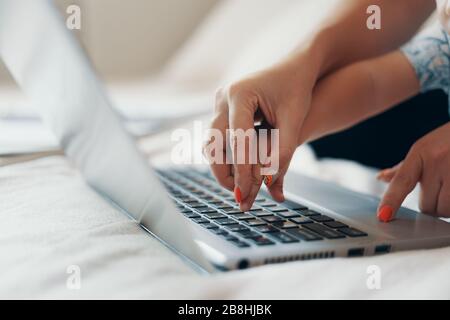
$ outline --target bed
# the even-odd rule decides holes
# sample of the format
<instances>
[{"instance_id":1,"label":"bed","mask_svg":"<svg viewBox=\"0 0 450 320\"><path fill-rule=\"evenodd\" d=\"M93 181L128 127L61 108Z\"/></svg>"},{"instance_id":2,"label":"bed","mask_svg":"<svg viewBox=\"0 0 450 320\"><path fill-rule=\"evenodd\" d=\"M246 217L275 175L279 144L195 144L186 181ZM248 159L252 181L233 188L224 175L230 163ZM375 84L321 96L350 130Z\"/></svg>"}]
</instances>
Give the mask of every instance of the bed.
<instances>
[{"instance_id":1,"label":"bed","mask_svg":"<svg viewBox=\"0 0 450 320\"><path fill-rule=\"evenodd\" d=\"M0 157L0 298L9 299L88 299L92 298L117 299L384 299L402 298L450 299L450 248L419 250L365 258L337 258L275 264L242 271L204 275L198 274L164 246L104 200L88 186L75 168L58 151L35 156L18 158ZM169 64L161 76L161 81L185 88L202 82L205 93L223 82L271 63L291 49L295 39L307 33L318 19L318 15L306 14L301 28L295 28L299 22L296 12L309 12L321 4L313 2L283 0L286 8L284 15L273 11L280 2L267 0L266 11L254 12L253 20L265 22L268 15L274 16L270 24L259 24L256 32L265 36L255 37L239 57L234 57L230 48L236 48L249 41L246 31L231 34L244 19L247 27L256 25L247 17L227 19L225 13L234 14L244 9L232 7L242 1L229 1L216 10L191 40ZM307 145L297 151L291 169L362 192L380 196L386 187L375 179L376 171L348 161L326 159L318 161ZM140 148L157 164L166 162L170 147L166 142L169 133L165 132L140 141ZM136 97L135 92L127 90L112 90L113 98L119 105L129 103L129 96ZM225 38L230 44L221 51L205 57L204 49L213 47ZM417 189L407 200L406 204L414 209L417 205ZM379 274L379 285L372 285L374 270ZM283 37L277 36L293 29L298 31ZM256 0L245 1L245 6L254 6Z\"/></svg>"},{"instance_id":2,"label":"bed","mask_svg":"<svg viewBox=\"0 0 450 320\"><path fill-rule=\"evenodd\" d=\"M89 188L77 171L63 156L56 155L0 167L0 243L0 298L29 298L46 299L50 298L77 299L91 298L118 299L323 299L355 299L427 298L450 299L450 279L447 275L450 265L450 248L419 250L365 258L339 258L274 264L242 271L236 271L211 275L200 275L160 243ZM357 187L353 178L350 184L343 177L358 177L360 188L364 189L371 185L375 190L380 188L374 180L374 171L346 161L313 159L308 148L304 147L298 152L293 170L299 170L304 173L323 172L322 178L335 181L352 188ZM378 289L369 284L374 266L381 276ZM71 285L75 270L79 279L78 287ZM411 204L415 203L414 194L408 199ZM308 165L308 170L298 169Z\"/></svg>"}]
</instances>

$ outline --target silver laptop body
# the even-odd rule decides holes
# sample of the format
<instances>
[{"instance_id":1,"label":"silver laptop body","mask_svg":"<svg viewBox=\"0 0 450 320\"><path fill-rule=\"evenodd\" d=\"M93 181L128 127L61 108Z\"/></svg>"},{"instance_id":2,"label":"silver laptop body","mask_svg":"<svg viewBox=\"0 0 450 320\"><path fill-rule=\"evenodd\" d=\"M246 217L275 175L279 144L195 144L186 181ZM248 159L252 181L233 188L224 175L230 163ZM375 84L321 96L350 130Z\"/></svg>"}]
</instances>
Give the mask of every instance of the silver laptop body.
<instances>
[{"instance_id":1,"label":"silver laptop body","mask_svg":"<svg viewBox=\"0 0 450 320\"><path fill-rule=\"evenodd\" d=\"M443 221L402 208L395 221L388 224L379 223L375 215L378 199L310 178L288 173L285 190L289 200L286 204L274 204L263 192L250 213L239 213L230 193L220 188L207 173L179 168L154 171L137 149L133 140L125 131L84 53L56 10L48 0L0 0L0 55L21 88L27 93L47 124L51 127L67 156L80 170L89 184L99 193L186 260L207 271L245 268L264 264L321 258L371 255L403 250L442 247L450 244L450 225Z\"/></svg>"}]
</instances>

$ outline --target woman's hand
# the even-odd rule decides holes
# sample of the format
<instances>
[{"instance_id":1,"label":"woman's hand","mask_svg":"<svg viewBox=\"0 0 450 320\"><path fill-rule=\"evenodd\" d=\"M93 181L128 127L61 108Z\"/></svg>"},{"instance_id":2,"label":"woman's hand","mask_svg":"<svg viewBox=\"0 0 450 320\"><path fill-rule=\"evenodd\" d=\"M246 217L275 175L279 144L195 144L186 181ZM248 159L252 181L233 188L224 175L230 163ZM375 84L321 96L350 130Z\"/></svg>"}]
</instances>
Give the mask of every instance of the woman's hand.
<instances>
[{"instance_id":1,"label":"woman's hand","mask_svg":"<svg viewBox=\"0 0 450 320\"><path fill-rule=\"evenodd\" d=\"M240 129L246 130L255 128L255 123L260 121L272 128L279 129L279 143L276 147L271 145L270 157L278 156L278 171L269 179L265 180L270 193L275 200L280 202L284 201L283 188L283 180L294 152L298 145L299 133L306 116L309 110L312 91L316 81L317 72L313 69L314 61L297 57L295 59L287 60L271 68L249 76L219 90L216 97L215 116L210 127L221 131L223 138L223 153L222 158L225 162L226 157L236 160L237 148L245 148L245 160L249 160L250 144L236 145L236 139L231 139L230 148L232 154L227 154L227 148L226 141L227 129L235 130ZM212 172L221 185L230 190L234 189L243 212L250 209L256 197L264 178L259 171L261 165L247 162L241 164L234 161L232 165L224 163L211 163ZM204 150L208 147L206 143Z\"/></svg>"},{"instance_id":2,"label":"woman's hand","mask_svg":"<svg viewBox=\"0 0 450 320\"><path fill-rule=\"evenodd\" d=\"M421 187L420 200L419 206L423 213L435 216L450 217L450 123L448 123L430 133L415 143L403 162L394 167L380 172L379 179L390 183L389 187L382 200L379 209L378 216L380 220L386 222L392 219L406 197L415 187L419 182Z\"/></svg>"},{"instance_id":3,"label":"woman's hand","mask_svg":"<svg viewBox=\"0 0 450 320\"><path fill-rule=\"evenodd\" d=\"M366 8L373 3L369 0L349 0L337 4L311 37L302 42L302 51L297 52L290 58L274 67L234 83L218 91L216 105L216 114L211 128L220 130L225 138L227 129L252 129L259 116L263 117L269 125L279 130L280 142L277 149L279 157L279 171L268 184L269 190L275 200L283 201L283 179L294 151L303 138L298 138L298 134L309 111L312 91L319 78L354 62L374 57L392 50L412 36L423 22L435 8L434 2L425 0L379 1L385 13L383 30L374 33L366 28ZM211 163L212 171L221 185L231 190L236 186L236 194L242 210L249 209L257 195L263 177L257 174L257 166L248 164L238 164L232 165ZM222 157L224 161L229 156L226 151L227 147L223 142L223 148L214 158ZM208 145L212 140L203 147L206 155Z\"/></svg>"}]
</instances>

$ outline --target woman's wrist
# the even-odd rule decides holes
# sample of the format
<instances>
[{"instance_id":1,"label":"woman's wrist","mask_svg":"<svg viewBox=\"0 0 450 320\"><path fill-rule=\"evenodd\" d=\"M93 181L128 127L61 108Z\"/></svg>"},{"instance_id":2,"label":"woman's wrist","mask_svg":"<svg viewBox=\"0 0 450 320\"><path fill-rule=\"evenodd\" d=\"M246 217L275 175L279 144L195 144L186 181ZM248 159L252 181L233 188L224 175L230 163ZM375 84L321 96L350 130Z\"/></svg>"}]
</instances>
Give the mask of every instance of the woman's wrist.
<instances>
[{"instance_id":1,"label":"woman's wrist","mask_svg":"<svg viewBox=\"0 0 450 320\"><path fill-rule=\"evenodd\" d=\"M332 70L337 62L336 59L336 55L331 54L330 50L332 42L330 38L330 31L326 29L322 29L312 35L305 41L302 44L294 53L293 58L298 69L296 70L303 70L306 65L317 81Z\"/></svg>"}]
</instances>

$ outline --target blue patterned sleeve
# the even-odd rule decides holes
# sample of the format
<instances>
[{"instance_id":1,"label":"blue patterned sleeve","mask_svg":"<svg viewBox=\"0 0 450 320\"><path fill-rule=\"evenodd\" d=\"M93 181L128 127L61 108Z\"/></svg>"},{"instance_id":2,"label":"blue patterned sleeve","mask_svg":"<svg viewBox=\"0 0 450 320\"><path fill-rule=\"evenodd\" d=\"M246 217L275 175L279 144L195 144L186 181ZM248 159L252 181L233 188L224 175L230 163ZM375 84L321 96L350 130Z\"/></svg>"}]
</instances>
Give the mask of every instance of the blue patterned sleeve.
<instances>
[{"instance_id":1,"label":"blue patterned sleeve","mask_svg":"<svg viewBox=\"0 0 450 320\"><path fill-rule=\"evenodd\" d=\"M421 91L424 92L435 89L441 89L449 94L450 74L450 51L447 33L438 25L436 25L420 34L414 38L401 49L413 66L415 70L421 85Z\"/></svg>"}]
</instances>

